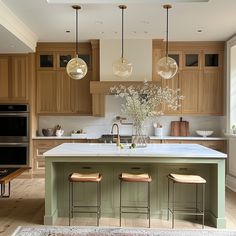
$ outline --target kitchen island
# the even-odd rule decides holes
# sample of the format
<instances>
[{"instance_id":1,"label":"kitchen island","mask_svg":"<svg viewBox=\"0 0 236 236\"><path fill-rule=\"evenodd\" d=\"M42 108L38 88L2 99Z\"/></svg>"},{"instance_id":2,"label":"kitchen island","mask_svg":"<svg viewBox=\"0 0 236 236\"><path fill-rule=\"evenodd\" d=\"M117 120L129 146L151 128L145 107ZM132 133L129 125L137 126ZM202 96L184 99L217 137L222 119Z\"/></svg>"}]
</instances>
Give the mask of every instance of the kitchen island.
<instances>
[{"instance_id":1,"label":"kitchen island","mask_svg":"<svg viewBox=\"0 0 236 236\"><path fill-rule=\"evenodd\" d=\"M58 217L68 217L68 175L73 172L99 172L103 175L102 186L102 217L118 217L119 213L119 182L118 175L122 172L132 172L136 173L147 172L152 176L153 180L151 184L151 216L154 218L166 219L167 209L167 181L166 177L169 173L196 174L200 175L207 180L206 191L206 203L207 217L214 223L217 228L225 228L226 224L225 217L225 160L227 155L222 153L196 144L150 144L145 148L141 148L129 149L128 145L122 149L113 144L65 143L44 153L46 163L45 184L45 211L44 224L53 225ZM135 184L134 189L124 188L125 195L124 200L129 204L135 204L136 201L145 201L146 197L142 186ZM77 196L79 202L84 204L94 202L96 198L91 190L91 186L83 185L79 190L83 193ZM185 206L190 206L195 202L192 195L193 191L189 191L189 185L186 189L181 187L176 195L179 199L176 204L180 204L180 199L184 202ZM78 190L74 190L76 195Z\"/></svg>"}]
</instances>

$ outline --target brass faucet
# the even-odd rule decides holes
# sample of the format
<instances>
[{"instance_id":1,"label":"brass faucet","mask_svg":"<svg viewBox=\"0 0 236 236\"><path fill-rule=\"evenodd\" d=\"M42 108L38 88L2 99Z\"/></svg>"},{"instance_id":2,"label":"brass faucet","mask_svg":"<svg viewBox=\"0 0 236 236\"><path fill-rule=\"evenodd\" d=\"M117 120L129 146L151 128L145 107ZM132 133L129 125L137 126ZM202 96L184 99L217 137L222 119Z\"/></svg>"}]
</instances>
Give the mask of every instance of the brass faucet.
<instances>
[{"instance_id":1,"label":"brass faucet","mask_svg":"<svg viewBox=\"0 0 236 236\"><path fill-rule=\"evenodd\" d=\"M114 123L112 126L111 133L113 136L113 131L114 127L117 127L117 134L116 145L119 146L120 146L120 140L119 127L117 123Z\"/></svg>"}]
</instances>

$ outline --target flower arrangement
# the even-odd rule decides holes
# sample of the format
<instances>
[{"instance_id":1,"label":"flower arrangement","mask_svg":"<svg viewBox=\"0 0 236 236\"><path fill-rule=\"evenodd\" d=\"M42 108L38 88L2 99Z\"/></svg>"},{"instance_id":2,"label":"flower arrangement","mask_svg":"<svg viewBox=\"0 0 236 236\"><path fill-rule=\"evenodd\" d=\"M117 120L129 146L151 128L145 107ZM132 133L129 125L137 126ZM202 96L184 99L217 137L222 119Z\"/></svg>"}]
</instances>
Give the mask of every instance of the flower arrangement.
<instances>
[{"instance_id":1,"label":"flower arrangement","mask_svg":"<svg viewBox=\"0 0 236 236\"><path fill-rule=\"evenodd\" d=\"M125 104L122 104L121 111L133 120L133 125L136 129L136 134L139 135L142 133L142 127L144 122L147 118L158 117L164 114L162 110L162 104L165 104L169 109L175 110L180 106L179 102L184 98L180 93L180 89L171 89L167 87L161 87L155 83L149 82L145 82L141 85L131 85L127 87L121 84L110 88L110 92L121 98L125 98Z\"/></svg>"}]
</instances>

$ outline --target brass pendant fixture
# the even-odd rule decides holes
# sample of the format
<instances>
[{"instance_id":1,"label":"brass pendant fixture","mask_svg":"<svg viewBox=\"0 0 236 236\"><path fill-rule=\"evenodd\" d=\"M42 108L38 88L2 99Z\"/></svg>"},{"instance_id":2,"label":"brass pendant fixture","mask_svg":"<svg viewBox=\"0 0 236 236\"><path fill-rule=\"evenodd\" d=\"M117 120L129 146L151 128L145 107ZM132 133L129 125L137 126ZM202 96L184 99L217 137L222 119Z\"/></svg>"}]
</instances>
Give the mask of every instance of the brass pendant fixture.
<instances>
[{"instance_id":1,"label":"brass pendant fixture","mask_svg":"<svg viewBox=\"0 0 236 236\"><path fill-rule=\"evenodd\" d=\"M79 59L78 52L78 10L82 9L81 8L80 6L76 5L72 6L72 8L76 10L76 57L71 59L67 64L66 69L67 73L71 79L79 80L85 77L87 73L87 69L88 70L86 62L80 58Z\"/></svg>"},{"instance_id":2,"label":"brass pendant fixture","mask_svg":"<svg viewBox=\"0 0 236 236\"><path fill-rule=\"evenodd\" d=\"M121 58L120 58L114 62L112 66L113 70L113 74L117 76L118 77L123 78L127 78L131 76L133 68L132 63L131 63L126 59L124 57L124 9L125 9L128 7L124 5L120 5L119 8L121 9L122 13L122 17L121 21L122 25L122 32L121 49Z\"/></svg>"},{"instance_id":3,"label":"brass pendant fixture","mask_svg":"<svg viewBox=\"0 0 236 236\"><path fill-rule=\"evenodd\" d=\"M158 61L157 66L157 74L163 78L164 79L170 79L174 77L178 70L178 66L175 60L172 58L168 56L168 10L173 7L172 6L168 4L164 5L163 8L167 10L167 22L166 27L167 25L166 32L166 53L165 57L162 58Z\"/></svg>"}]
</instances>

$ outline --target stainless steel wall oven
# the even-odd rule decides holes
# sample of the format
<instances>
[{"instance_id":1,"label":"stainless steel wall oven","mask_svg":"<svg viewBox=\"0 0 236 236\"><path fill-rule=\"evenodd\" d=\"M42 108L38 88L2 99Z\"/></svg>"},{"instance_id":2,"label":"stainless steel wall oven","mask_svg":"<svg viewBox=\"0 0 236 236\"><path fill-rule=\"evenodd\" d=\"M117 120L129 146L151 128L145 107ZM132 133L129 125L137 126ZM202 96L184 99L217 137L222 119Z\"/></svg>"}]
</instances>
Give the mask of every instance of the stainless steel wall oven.
<instances>
[{"instance_id":1,"label":"stainless steel wall oven","mask_svg":"<svg viewBox=\"0 0 236 236\"><path fill-rule=\"evenodd\" d=\"M29 165L29 104L0 104L0 167L24 167Z\"/></svg>"}]
</instances>

